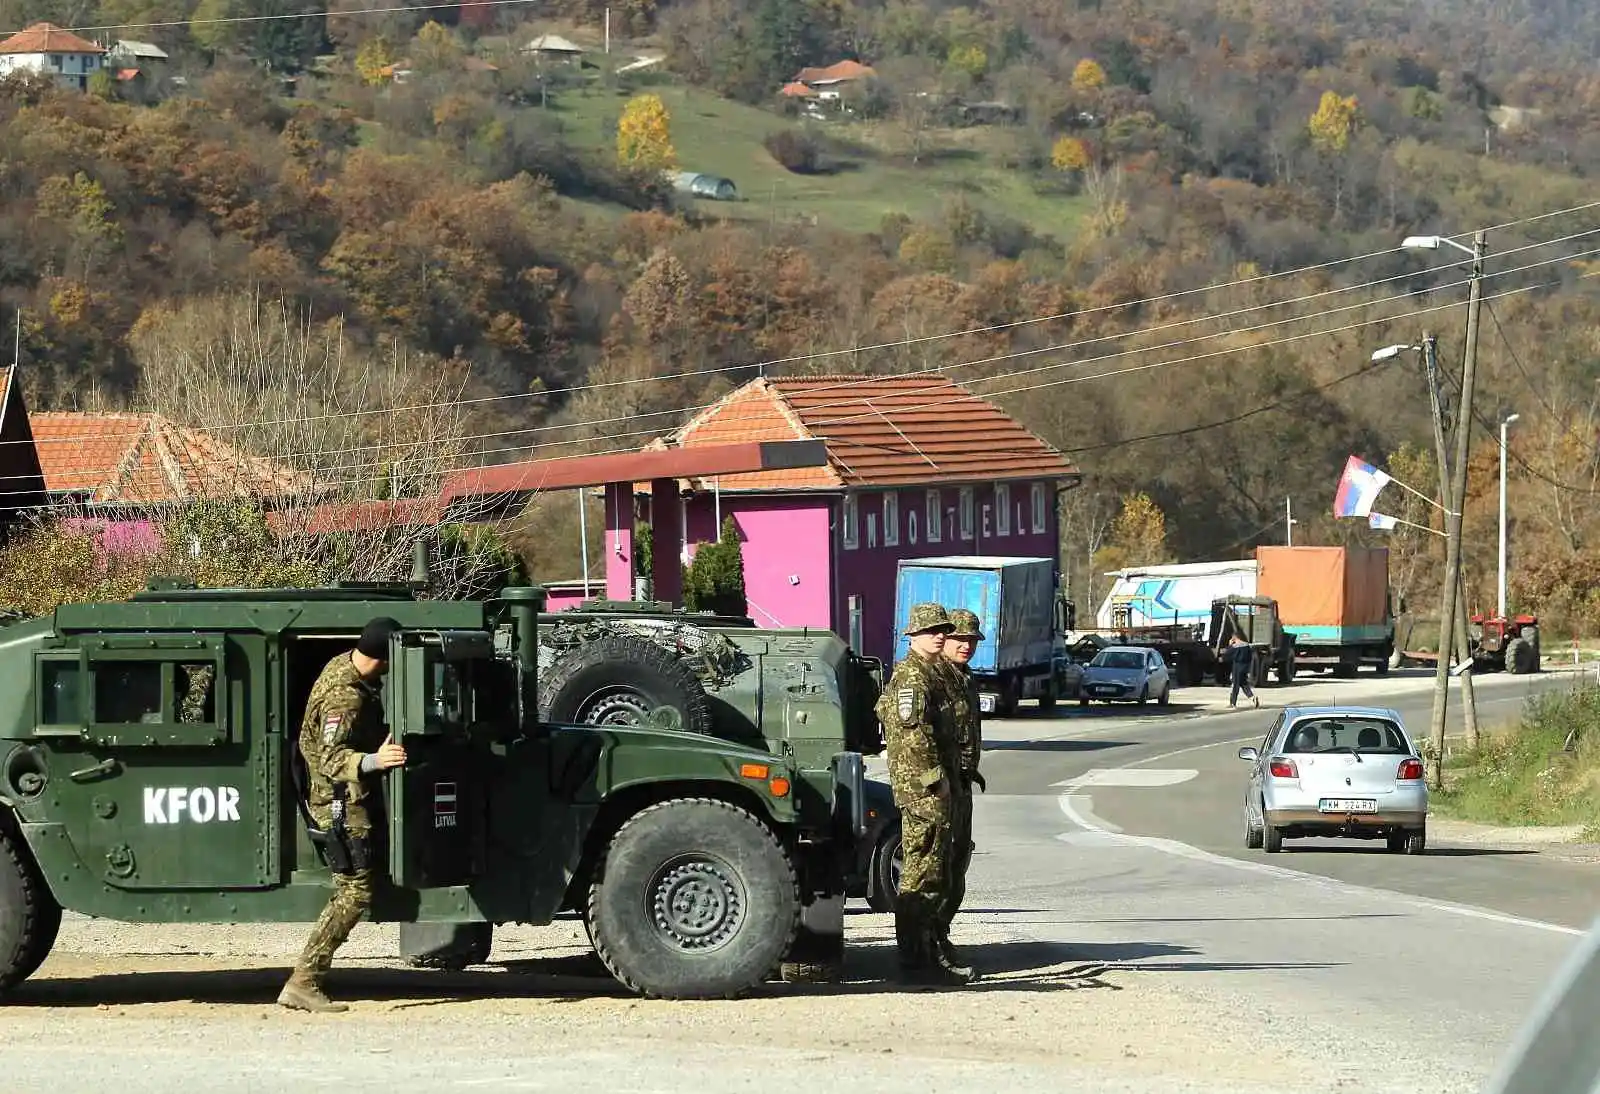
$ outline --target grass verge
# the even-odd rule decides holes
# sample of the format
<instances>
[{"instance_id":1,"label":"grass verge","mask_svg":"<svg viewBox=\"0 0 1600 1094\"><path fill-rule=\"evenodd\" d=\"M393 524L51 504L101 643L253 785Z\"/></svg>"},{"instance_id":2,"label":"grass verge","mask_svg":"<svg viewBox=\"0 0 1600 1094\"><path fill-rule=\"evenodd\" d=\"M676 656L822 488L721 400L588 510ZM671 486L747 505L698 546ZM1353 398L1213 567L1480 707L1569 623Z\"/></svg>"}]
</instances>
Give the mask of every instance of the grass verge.
<instances>
[{"instance_id":1,"label":"grass verge","mask_svg":"<svg viewBox=\"0 0 1600 1094\"><path fill-rule=\"evenodd\" d=\"M848 232L876 232L887 213L902 213L923 223L939 219L950 200L961 194L982 211L1026 224L1036 233L1068 242L1075 234L1088 203L1083 197L1039 193L1025 173L1002 168L987 148L953 147L954 139L933 141L922 166L914 166L864 141L865 131L846 124L810 124L814 131L834 138L850 147L832 174L796 175L777 163L762 143L770 133L808 127L765 110L684 86L660 85L647 89L661 97L670 114L671 139L681 168L731 178L740 192L741 202L700 202L702 212L735 220L818 222ZM631 91L612 91L597 86L566 91L552 101L550 113L561 121L564 138L574 146L609 151L615 147L615 123Z\"/></svg>"},{"instance_id":2,"label":"grass verge","mask_svg":"<svg viewBox=\"0 0 1600 1094\"><path fill-rule=\"evenodd\" d=\"M1478 748L1458 754L1445 764L1445 789L1432 794L1431 807L1441 815L1467 821L1502 826L1553 826L1583 824L1587 841L1600 836L1600 686L1584 678L1570 690L1544 693L1527 699L1519 724L1504 732L1485 736ZM1568 752L1569 736L1574 746Z\"/></svg>"}]
</instances>

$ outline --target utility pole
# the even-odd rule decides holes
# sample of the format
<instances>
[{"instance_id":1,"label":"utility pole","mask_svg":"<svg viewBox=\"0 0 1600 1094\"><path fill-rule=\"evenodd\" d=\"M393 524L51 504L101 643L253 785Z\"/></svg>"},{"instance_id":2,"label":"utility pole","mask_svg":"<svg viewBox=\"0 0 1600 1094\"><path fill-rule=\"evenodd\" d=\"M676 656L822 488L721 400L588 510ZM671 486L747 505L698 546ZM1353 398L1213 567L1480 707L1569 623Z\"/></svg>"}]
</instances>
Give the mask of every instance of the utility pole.
<instances>
[{"instance_id":1,"label":"utility pole","mask_svg":"<svg viewBox=\"0 0 1600 1094\"><path fill-rule=\"evenodd\" d=\"M1479 739L1475 702L1475 688L1471 671L1470 648L1465 608L1464 583L1458 582L1456 590L1461 609L1454 612L1453 628L1441 620L1439 650L1441 662L1456 655L1468 661L1462 673L1460 686L1465 726L1470 746L1477 747ZM1430 397L1441 501L1447 515L1455 510L1453 498L1438 367L1436 338L1430 333L1424 332L1422 346ZM1455 654L1451 654L1449 636L1453 631Z\"/></svg>"},{"instance_id":2,"label":"utility pole","mask_svg":"<svg viewBox=\"0 0 1600 1094\"><path fill-rule=\"evenodd\" d=\"M1474 236L1465 351L1455 437L1456 449L1452 470L1451 504L1447 506L1447 545L1441 616L1441 655L1438 661L1434 690L1431 733L1434 753L1433 789L1443 788L1443 766L1450 659L1442 654L1449 644L1444 638L1455 616L1461 579L1462 513L1466 491L1475 380L1484 252L1486 248L1486 233L1480 229Z\"/></svg>"}]
</instances>

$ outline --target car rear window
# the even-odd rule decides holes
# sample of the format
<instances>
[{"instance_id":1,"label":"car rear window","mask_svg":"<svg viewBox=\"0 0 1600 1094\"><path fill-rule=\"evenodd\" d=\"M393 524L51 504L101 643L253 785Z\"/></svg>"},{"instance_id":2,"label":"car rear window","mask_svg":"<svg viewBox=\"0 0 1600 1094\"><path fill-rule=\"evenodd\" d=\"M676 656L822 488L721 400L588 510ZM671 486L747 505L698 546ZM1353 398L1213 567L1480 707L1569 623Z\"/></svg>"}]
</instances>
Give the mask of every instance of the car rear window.
<instances>
[{"instance_id":1,"label":"car rear window","mask_svg":"<svg viewBox=\"0 0 1600 1094\"><path fill-rule=\"evenodd\" d=\"M1328 717L1302 720L1291 726L1286 735L1281 751L1286 754L1303 754L1358 749L1363 753L1386 754L1409 754L1411 750L1403 732L1391 721L1384 719L1357 717Z\"/></svg>"}]
</instances>

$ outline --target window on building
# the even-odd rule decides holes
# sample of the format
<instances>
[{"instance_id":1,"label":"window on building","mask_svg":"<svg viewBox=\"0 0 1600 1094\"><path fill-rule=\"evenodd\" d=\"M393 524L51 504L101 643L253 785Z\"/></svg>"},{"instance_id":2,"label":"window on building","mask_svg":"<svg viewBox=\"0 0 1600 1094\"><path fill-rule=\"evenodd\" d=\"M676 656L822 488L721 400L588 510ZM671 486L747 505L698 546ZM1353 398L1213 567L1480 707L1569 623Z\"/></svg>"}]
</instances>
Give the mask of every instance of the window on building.
<instances>
[{"instance_id":1,"label":"window on building","mask_svg":"<svg viewBox=\"0 0 1600 1094\"><path fill-rule=\"evenodd\" d=\"M941 541L942 531L942 491L935 489L929 489L926 495L926 543L937 543Z\"/></svg>"},{"instance_id":2,"label":"window on building","mask_svg":"<svg viewBox=\"0 0 1600 1094\"><path fill-rule=\"evenodd\" d=\"M1043 533L1047 530L1048 508L1048 493L1045 483L1033 483L1032 488L1032 532L1037 533Z\"/></svg>"},{"instance_id":3,"label":"window on building","mask_svg":"<svg viewBox=\"0 0 1600 1094\"><path fill-rule=\"evenodd\" d=\"M1011 508L1009 484L1005 483L995 485L995 534L1000 537L1010 536L1010 523Z\"/></svg>"},{"instance_id":4,"label":"window on building","mask_svg":"<svg viewBox=\"0 0 1600 1094\"><path fill-rule=\"evenodd\" d=\"M890 491L883 494L882 505L883 531L883 542L885 546L898 546L900 539L900 523L898 513L898 492Z\"/></svg>"},{"instance_id":5,"label":"window on building","mask_svg":"<svg viewBox=\"0 0 1600 1094\"><path fill-rule=\"evenodd\" d=\"M975 495L972 487L961 488L959 500L960 539L965 540L971 540L974 534L975 514Z\"/></svg>"},{"instance_id":6,"label":"window on building","mask_svg":"<svg viewBox=\"0 0 1600 1094\"><path fill-rule=\"evenodd\" d=\"M842 510L842 544L845 549L852 550L857 549L859 542L859 528L857 496L850 494L843 499Z\"/></svg>"}]
</instances>

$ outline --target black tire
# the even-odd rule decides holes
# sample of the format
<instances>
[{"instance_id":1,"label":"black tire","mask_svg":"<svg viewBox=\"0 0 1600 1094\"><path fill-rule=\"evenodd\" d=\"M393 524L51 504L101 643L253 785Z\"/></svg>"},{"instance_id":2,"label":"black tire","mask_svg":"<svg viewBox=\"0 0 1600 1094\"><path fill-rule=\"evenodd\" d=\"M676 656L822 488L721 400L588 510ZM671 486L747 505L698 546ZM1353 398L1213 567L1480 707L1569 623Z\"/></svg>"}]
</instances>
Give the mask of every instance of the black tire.
<instances>
[{"instance_id":1,"label":"black tire","mask_svg":"<svg viewBox=\"0 0 1600 1094\"><path fill-rule=\"evenodd\" d=\"M627 821L613 837L587 900L595 950L615 978L629 989L649 997L673 999L737 998L772 975L797 934L800 904L796 871L790 855L769 829L747 810L718 799L676 799L650 806ZM673 907L673 894L693 902L689 908Z\"/></svg>"},{"instance_id":2,"label":"black tire","mask_svg":"<svg viewBox=\"0 0 1600 1094\"><path fill-rule=\"evenodd\" d=\"M565 652L539 675L539 716L542 721L566 724L649 726L710 735L715 731L714 717L704 689L690 666L657 644L631 635L609 634Z\"/></svg>"},{"instance_id":3,"label":"black tire","mask_svg":"<svg viewBox=\"0 0 1600 1094\"><path fill-rule=\"evenodd\" d=\"M1403 853L1410 855L1420 855L1426 852L1426 829L1412 829L1406 833L1403 845Z\"/></svg>"},{"instance_id":4,"label":"black tire","mask_svg":"<svg viewBox=\"0 0 1600 1094\"><path fill-rule=\"evenodd\" d=\"M1245 848L1250 849L1260 849L1264 841L1264 831L1262 826L1256 823L1249 809L1245 809Z\"/></svg>"},{"instance_id":5,"label":"black tire","mask_svg":"<svg viewBox=\"0 0 1600 1094\"><path fill-rule=\"evenodd\" d=\"M868 904L875 912L892 913L896 910L899 868L898 861L901 856L901 823L897 820L885 828L874 850L871 866L873 885L868 897Z\"/></svg>"},{"instance_id":6,"label":"black tire","mask_svg":"<svg viewBox=\"0 0 1600 1094\"><path fill-rule=\"evenodd\" d=\"M1530 674L1537 671L1538 665L1536 649L1532 642L1520 636L1509 643L1506 650L1506 660L1508 669L1515 674Z\"/></svg>"},{"instance_id":7,"label":"black tire","mask_svg":"<svg viewBox=\"0 0 1600 1094\"><path fill-rule=\"evenodd\" d=\"M1280 853L1283 845L1283 832L1281 828L1264 824L1263 831L1263 846L1266 853Z\"/></svg>"},{"instance_id":8,"label":"black tire","mask_svg":"<svg viewBox=\"0 0 1600 1094\"><path fill-rule=\"evenodd\" d=\"M460 971L472 965L484 964L488 961L493 945L493 924L472 922L456 924L424 924L400 923L399 928L401 954L406 963L412 968Z\"/></svg>"},{"instance_id":9,"label":"black tire","mask_svg":"<svg viewBox=\"0 0 1600 1094\"><path fill-rule=\"evenodd\" d=\"M1038 698L1038 710L1042 713L1050 712L1056 707L1058 683L1052 679Z\"/></svg>"},{"instance_id":10,"label":"black tire","mask_svg":"<svg viewBox=\"0 0 1600 1094\"><path fill-rule=\"evenodd\" d=\"M62 912L18 836L0 827L0 996L31 976L47 958L58 933Z\"/></svg>"}]
</instances>

